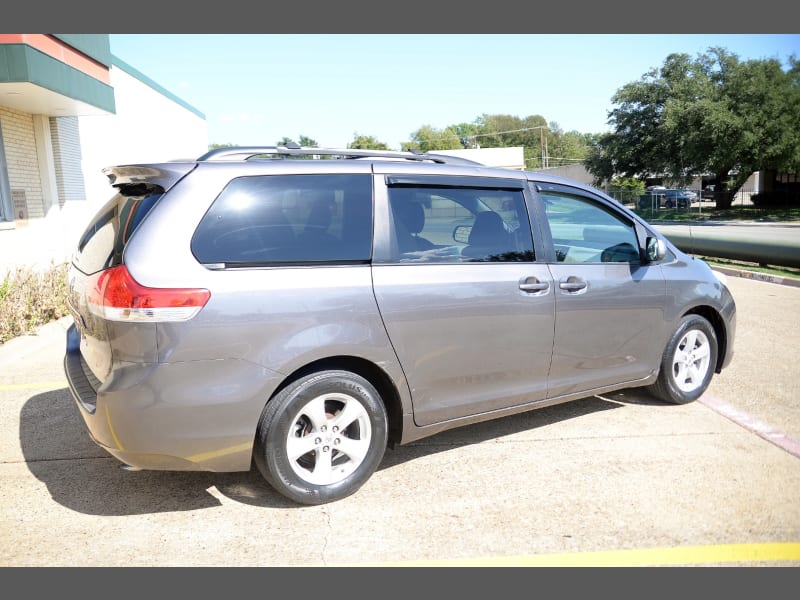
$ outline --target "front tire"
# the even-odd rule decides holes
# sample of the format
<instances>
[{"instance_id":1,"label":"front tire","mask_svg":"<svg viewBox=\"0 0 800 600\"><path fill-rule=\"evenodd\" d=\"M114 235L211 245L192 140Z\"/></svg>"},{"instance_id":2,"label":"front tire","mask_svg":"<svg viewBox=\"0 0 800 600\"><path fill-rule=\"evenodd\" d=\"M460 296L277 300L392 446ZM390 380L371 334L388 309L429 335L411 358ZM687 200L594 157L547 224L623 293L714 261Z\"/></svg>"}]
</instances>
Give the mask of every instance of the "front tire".
<instances>
[{"instance_id":1,"label":"front tire","mask_svg":"<svg viewBox=\"0 0 800 600\"><path fill-rule=\"evenodd\" d=\"M716 334L709 321L699 315L691 314L683 317L678 327L668 343L663 353L657 381L647 389L656 397L670 403L685 404L694 401L704 393L710 383L717 361L718 344Z\"/></svg>"},{"instance_id":2,"label":"front tire","mask_svg":"<svg viewBox=\"0 0 800 600\"><path fill-rule=\"evenodd\" d=\"M279 392L265 407L258 426L254 448L254 462L268 483L281 494L301 504L316 505L340 500L356 492L372 475L382 460L387 444L387 420L385 408L377 391L371 383L361 376L345 371L332 370L315 373L302 377Z\"/></svg>"}]
</instances>

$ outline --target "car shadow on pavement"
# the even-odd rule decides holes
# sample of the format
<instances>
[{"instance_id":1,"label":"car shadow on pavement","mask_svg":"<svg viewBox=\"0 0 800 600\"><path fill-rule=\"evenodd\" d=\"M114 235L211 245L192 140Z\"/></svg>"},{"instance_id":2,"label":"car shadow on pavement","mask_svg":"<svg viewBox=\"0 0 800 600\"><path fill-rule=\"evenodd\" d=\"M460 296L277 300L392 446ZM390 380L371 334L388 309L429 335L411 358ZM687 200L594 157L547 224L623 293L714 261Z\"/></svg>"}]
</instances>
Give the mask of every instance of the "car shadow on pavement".
<instances>
[{"instance_id":1,"label":"car shadow on pavement","mask_svg":"<svg viewBox=\"0 0 800 600\"><path fill-rule=\"evenodd\" d=\"M601 411L616 409L625 404L664 405L664 403L650 396L640 389L619 391L558 404L449 430L394 449L388 449L379 470L396 466L417 457L493 440L504 436L516 434L544 427Z\"/></svg>"},{"instance_id":2,"label":"car shadow on pavement","mask_svg":"<svg viewBox=\"0 0 800 600\"><path fill-rule=\"evenodd\" d=\"M124 471L120 463L91 440L67 388L34 395L23 406L20 417L20 444L26 465L33 475L46 486L53 500L65 507L84 514L114 516L195 510L221 506L219 495L249 505L281 509L301 507L275 492L255 469L245 472L223 473L172 471ZM624 403L661 404L637 390L579 400L453 429L395 449L388 449L379 470L393 467L422 456L447 451L538 428L600 411L618 408Z\"/></svg>"},{"instance_id":3,"label":"car shadow on pavement","mask_svg":"<svg viewBox=\"0 0 800 600\"><path fill-rule=\"evenodd\" d=\"M221 502L216 492L235 500L278 508L289 508L297 506L272 490L257 472L221 473L173 471L126 471L121 468L121 463L95 444L87 432L68 389L64 388L32 396L21 408L19 431L20 444L26 465L32 474L45 485L53 500L65 507L78 512L93 515L116 516L194 510L220 506Z\"/></svg>"}]
</instances>

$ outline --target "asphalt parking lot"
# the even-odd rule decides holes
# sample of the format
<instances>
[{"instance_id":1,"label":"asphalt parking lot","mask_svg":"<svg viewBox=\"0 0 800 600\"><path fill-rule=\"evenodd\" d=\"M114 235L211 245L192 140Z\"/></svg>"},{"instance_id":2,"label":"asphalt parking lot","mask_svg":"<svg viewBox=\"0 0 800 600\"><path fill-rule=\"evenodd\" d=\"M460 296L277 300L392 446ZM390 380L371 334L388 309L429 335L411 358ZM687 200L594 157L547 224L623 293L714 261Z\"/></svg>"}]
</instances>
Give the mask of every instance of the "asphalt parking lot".
<instances>
[{"instance_id":1,"label":"asphalt parking lot","mask_svg":"<svg viewBox=\"0 0 800 600\"><path fill-rule=\"evenodd\" d=\"M337 503L314 507L296 507L271 490L256 473L128 472L89 440L66 386L61 366L67 318L0 346L0 566L282 566L433 565L526 566L551 565L705 565L800 566L800 388L796 355L800 350L800 288L731 276L728 281L738 305L738 328L734 361L697 403L681 406L665 405L634 389L457 429L388 452L381 467L358 493Z\"/></svg>"}]
</instances>

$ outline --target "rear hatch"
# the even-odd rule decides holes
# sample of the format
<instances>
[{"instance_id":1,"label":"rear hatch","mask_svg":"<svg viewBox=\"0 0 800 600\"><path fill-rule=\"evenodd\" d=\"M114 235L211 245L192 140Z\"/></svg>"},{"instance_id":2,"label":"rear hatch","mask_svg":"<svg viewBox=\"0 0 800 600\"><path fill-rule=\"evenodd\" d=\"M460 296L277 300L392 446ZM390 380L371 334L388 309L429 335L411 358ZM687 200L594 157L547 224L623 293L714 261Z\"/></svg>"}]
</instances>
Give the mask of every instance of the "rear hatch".
<instances>
[{"instance_id":1,"label":"rear hatch","mask_svg":"<svg viewBox=\"0 0 800 600\"><path fill-rule=\"evenodd\" d=\"M114 307L113 294L125 295L137 283L126 278L127 272L124 266L125 247L141 223L167 190L193 168L193 163L171 163L167 165L139 165L108 168L104 171L117 192L96 214L80 238L73 254L68 276L68 302L75 324L76 331L68 347L67 366L96 391L109 375L114 361L137 362L156 362L155 324L131 317L131 310L126 312Z\"/></svg>"}]
</instances>

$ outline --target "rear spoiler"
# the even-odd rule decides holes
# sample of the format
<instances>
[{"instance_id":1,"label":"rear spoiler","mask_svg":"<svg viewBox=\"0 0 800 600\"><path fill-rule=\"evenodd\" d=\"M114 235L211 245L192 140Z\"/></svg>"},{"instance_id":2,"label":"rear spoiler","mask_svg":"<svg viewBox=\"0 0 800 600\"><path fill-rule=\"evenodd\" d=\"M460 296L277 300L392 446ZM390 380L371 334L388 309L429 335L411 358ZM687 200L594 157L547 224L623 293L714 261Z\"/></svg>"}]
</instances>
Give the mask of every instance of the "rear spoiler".
<instances>
[{"instance_id":1,"label":"rear spoiler","mask_svg":"<svg viewBox=\"0 0 800 600\"><path fill-rule=\"evenodd\" d=\"M157 187L165 191L171 187L195 168L197 163L191 162L173 162L169 163L109 166L101 170L107 177L111 185L126 195L140 195L146 191Z\"/></svg>"}]
</instances>

